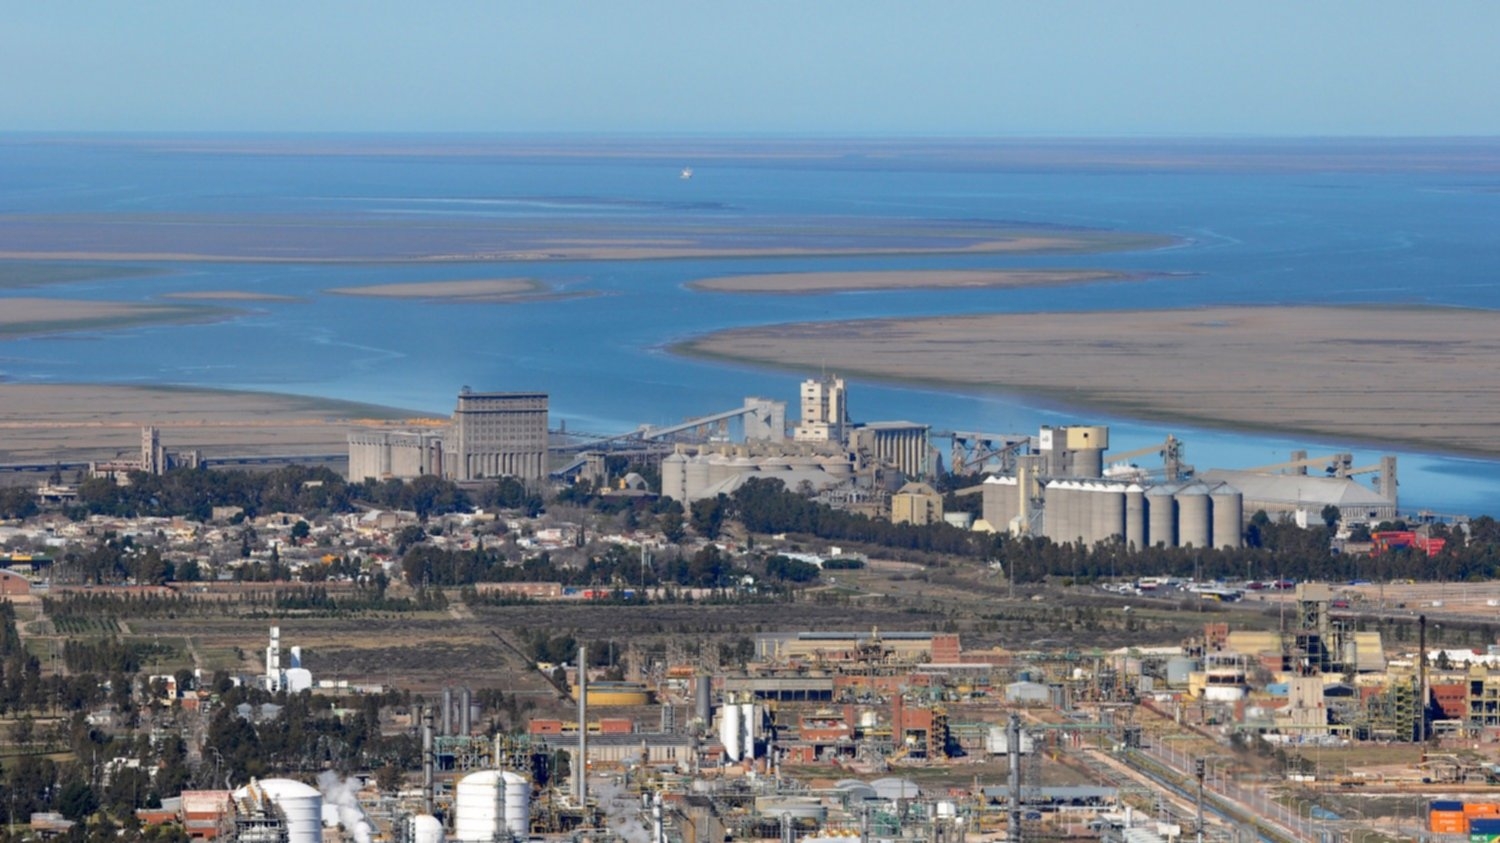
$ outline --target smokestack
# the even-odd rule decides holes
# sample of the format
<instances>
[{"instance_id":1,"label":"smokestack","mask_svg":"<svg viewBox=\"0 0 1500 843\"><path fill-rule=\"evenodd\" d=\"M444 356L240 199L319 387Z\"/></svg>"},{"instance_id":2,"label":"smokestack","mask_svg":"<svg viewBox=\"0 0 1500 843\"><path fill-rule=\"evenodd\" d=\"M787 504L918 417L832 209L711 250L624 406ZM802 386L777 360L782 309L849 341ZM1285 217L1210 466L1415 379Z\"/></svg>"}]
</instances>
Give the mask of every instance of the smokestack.
<instances>
[{"instance_id":1,"label":"smokestack","mask_svg":"<svg viewBox=\"0 0 1500 843\"><path fill-rule=\"evenodd\" d=\"M452 726L453 694L451 687L445 687L442 691L442 705L441 728L440 734L444 736L453 735Z\"/></svg>"},{"instance_id":2,"label":"smokestack","mask_svg":"<svg viewBox=\"0 0 1500 843\"><path fill-rule=\"evenodd\" d=\"M587 735L588 731L587 716L587 645L580 645L578 650L577 679L576 685L578 697L578 758L574 761L575 791L580 808L587 805Z\"/></svg>"},{"instance_id":3,"label":"smokestack","mask_svg":"<svg viewBox=\"0 0 1500 843\"><path fill-rule=\"evenodd\" d=\"M1020 829L1021 819L1020 750L1021 732L1019 715L1012 713L1009 719L1007 734L1007 745L1009 768L1009 813L1007 833L1008 843L1021 843L1021 833Z\"/></svg>"},{"instance_id":4,"label":"smokestack","mask_svg":"<svg viewBox=\"0 0 1500 843\"><path fill-rule=\"evenodd\" d=\"M466 737L472 734L471 722L472 712L472 703L470 688L464 687L460 689L459 734Z\"/></svg>"},{"instance_id":5,"label":"smokestack","mask_svg":"<svg viewBox=\"0 0 1500 843\"><path fill-rule=\"evenodd\" d=\"M1419 616L1419 700L1416 729L1416 741L1425 743L1426 737L1426 720L1429 695L1428 672L1428 654L1426 636L1427 627L1425 614Z\"/></svg>"},{"instance_id":6,"label":"smokestack","mask_svg":"<svg viewBox=\"0 0 1500 843\"><path fill-rule=\"evenodd\" d=\"M433 742L433 716L430 707L423 707L422 712L422 752L423 796L424 813L431 815L434 807L434 765Z\"/></svg>"}]
</instances>

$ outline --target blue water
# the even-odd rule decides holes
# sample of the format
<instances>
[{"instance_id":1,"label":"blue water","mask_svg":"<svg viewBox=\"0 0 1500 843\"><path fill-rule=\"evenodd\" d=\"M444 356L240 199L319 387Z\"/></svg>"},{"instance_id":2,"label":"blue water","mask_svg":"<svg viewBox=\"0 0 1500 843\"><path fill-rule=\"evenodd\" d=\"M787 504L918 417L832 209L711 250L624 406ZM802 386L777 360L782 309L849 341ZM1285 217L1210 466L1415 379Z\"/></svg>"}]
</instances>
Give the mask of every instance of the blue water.
<instances>
[{"instance_id":1,"label":"blue water","mask_svg":"<svg viewBox=\"0 0 1500 843\"><path fill-rule=\"evenodd\" d=\"M337 155L180 150L168 143L0 139L0 239L14 215L180 214L410 220L414 225L477 220L546 221L564 231L573 222L752 226L779 219L1013 220L1177 235L1185 245L1162 250L1082 256L936 256L587 261L498 264L148 264L142 276L1 293L90 299L151 300L166 293L207 289L242 290L299 296L296 302L249 302L251 313L227 322L0 340L0 378L32 382L170 383L279 391L360 400L446 414L458 388L547 390L555 418L579 430L613 432L733 407L747 394L795 400L798 375L675 358L660 350L673 340L725 327L798 320L990 311L1093 310L1245 303L1398 303L1500 308L1496 231L1500 231L1500 174L1455 165L1396 167L1375 172L1217 166L1025 166L966 161L946 167L941 156L885 163L861 157L683 160L588 153L567 156ZM1290 450L1356 450L1356 464L1373 463L1386 448L1147 423L1054 407L1021 395L952 393L856 382L850 407L857 420L905 418L949 429L1030 432L1040 425L1095 420L1112 425L1116 451L1148 444L1170 430L1188 443L1188 460L1205 469L1281 462ZM686 281L721 274L867 268L935 268L996 266L1093 267L1184 274L1141 282L1027 290L896 292L800 297L709 295L683 289ZM1496 462L1399 452L1403 507L1452 512L1490 512L1500 485ZM337 286L524 275L595 296L523 303L478 305L339 297L322 292ZM683 162L696 168L691 182L676 178ZM1310 362L1307 377L1337 377Z\"/></svg>"}]
</instances>

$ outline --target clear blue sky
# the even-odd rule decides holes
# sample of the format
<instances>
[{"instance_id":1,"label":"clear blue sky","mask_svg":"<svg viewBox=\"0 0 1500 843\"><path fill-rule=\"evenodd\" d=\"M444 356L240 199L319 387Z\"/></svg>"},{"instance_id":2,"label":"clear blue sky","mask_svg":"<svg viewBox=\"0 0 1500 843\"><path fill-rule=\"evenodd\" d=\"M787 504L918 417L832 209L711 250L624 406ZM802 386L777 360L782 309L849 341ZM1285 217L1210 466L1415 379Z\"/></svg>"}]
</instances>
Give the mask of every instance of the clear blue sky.
<instances>
[{"instance_id":1,"label":"clear blue sky","mask_svg":"<svg viewBox=\"0 0 1500 843\"><path fill-rule=\"evenodd\" d=\"M796 2L654 2L650 0L495 2L294 0L118 2L4 0L0 20L0 131L387 131L1019 135L1500 135L1500 1L1246 0L953 1L803 0Z\"/></svg>"}]
</instances>

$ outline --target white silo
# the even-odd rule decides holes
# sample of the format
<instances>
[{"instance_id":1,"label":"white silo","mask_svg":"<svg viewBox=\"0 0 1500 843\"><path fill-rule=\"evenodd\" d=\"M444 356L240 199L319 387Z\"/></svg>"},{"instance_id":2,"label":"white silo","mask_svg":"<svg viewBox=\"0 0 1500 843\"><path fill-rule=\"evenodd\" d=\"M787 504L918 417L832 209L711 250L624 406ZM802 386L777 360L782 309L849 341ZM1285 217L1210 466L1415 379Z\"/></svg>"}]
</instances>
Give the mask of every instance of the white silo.
<instances>
[{"instance_id":1,"label":"white silo","mask_svg":"<svg viewBox=\"0 0 1500 843\"><path fill-rule=\"evenodd\" d=\"M411 843L444 843L444 834L442 822L430 814L420 814L411 818Z\"/></svg>"},{"instance_id":2,"label":"white silo","mask_svg":"<svg viewBox=\"0 0 1500 843\"><path fill-rule=\"evenodd\" d=\"M527 839L530 833L530 813L531 781L525 777L514 772L507 771L502 774L505 794L505 825L516 839L523 840Z\"/></svg>"},{"instance_id":3,"label":"white silo","mask_svg":"<svg viewBox=\"0 0 1500 843\"><path fill-rule=\"evenodd\" d=\"M708 479L709 485L717 485L728 479L733 474L733 470L730 458L717 453L708 457L706 462L708 471Z\"/></svg>"},{"instance_id":4,"label":"white silo","mask_svg":"<svg viewBox=\"0 0 1500 843\"><path fill-rule=\"evenodd\" d=\"M756 756L756 742L759 736L760 728L760 714L756 705L752 703L745 703L741 706L741 726L743 731L741 738L742 757L753 760Z\"/></svg>"},{"instance_id":5,"label":"white silo","mask_svg":"<svg viewBox=\"0 0 1500 843\"><path fill-rule=\"evenodd\" d=\"M1124 494L1125 512L1124 537L1126 546L1138 550L1146 548L1146 513L1143 487L1133 483L1125 488Z\"/></svg>"},{"instance_id":6,"label":"white silo","mask_svg":"<svg viewBox=\"0 0 1500 843\"><path fill-rule=\"evenodd\" d=\"M702 497L710 484L709 475L709 466L705 457L701 455L686 459L684 466L685 481L684 496L679 502L686 504Z\"/></svg>"},{"instance_id":7,"label":"white silo","mask_svg":"<svg viewBox=\"0 0 1500 843\"><path fill-rule=\"evenodd\" d=\"M322 843L322 795L316 788L295 780L275 778L255 781L235 791L233 797L236 802L263 803L269 802L281 811L286 823L287 843Z\"/></svg>"},{"instance_id":8,"label":"white silo","mask_svg":"<svg viewBox=\"0 0 1500 843\"><path fill-rule=\"evenodd\" d=\"M821 461L824 471L835 478L846 479L854 475L854 467L847 456L828 456Z\"/></svg>"},{"instance_id":9,"label":"white silo","mask_svg":"<svg viewBox=\"0 0 1500 843\"><path fill-rule=\"evenodd\" d=\"M1174 486L1165 484L1150 487L1144 494L1147 510L1148 530L1147 541L1150 546L1162 545L1169 548L1177 546L1177 528L1176 503L1173 497Z\"/></svg>"},{"instance_id":10,"label":"white silo","mask_svg":"<svg viewBox=\"0 0 1500 843\"><path fill-rule=\"evenodd\" d=\"M1226 483L1220 483L1210 491L1213 531L1212 541L1214 547L1233 549L1241 548L1243 536L1243 500L1241 492Z\"/></svg>"},{"instance_id":11,"label":"white silo","mask_svg":"<svg viewBox=\"0 0 1500 843\"><path fill-rule=\"evenodd\" d=\"M686 457L677 451L663 458L661 466L661 495L682 502L685 498L685 479Z\"/></svg>"},{"instance_id":12,"label":"white silo","mask_svg":"<svg viewBox=\"0 0 1500 843\"><path fill-rule=\"evenodd\" d=\"M454 812L454 839L466 843L489 843L508 834L504 816L504 797L502 772L495 770L485 770L470 774L459 781L455 789Z\"/></svg>"},{"instance_id":13,"label":"white silo","mask_svg":"<svg viewBox=\"0 0 1500 843\"><path fill-rule=\"evenodd\" d=\"M742 731L740 706L733 704L725 704L720 711L720 741L725 751L725 756L731 761L739 761L743 754L741 741Z\"/></svg>"},{"instance_id":14,"label":"white silo","mask_svg":"<svg viewBox=\"0 0 1500 843\"><path fill-rule=\"evenodd\" d=\"M1178 512L1178 547L1208 548L1212 547L1210 503L1207 486L1195 482L1185 486L1174 495Z\"/></svg>"}]
</instances>

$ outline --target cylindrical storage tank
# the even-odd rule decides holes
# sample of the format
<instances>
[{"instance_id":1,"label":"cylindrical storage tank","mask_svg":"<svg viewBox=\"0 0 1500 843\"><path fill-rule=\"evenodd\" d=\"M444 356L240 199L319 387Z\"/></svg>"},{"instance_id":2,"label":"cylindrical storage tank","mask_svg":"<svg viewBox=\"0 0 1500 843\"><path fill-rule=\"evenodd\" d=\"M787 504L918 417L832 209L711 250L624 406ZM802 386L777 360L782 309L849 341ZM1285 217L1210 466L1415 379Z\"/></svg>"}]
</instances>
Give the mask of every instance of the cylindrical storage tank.
<instances>
[{"instance_id":1,"label":"cylindrical storage tank","mask_svg":"<svg viewBox=\"0 0 1500 843\"><path fill-rule=\"evenodd\" d=\"M452 734L453 695L451 687L445 687L442 691L441 735L447 736Z\"/></svg>"},{"instance_id":2,"label":"cylindrical storage tank","mask_svg":"<svg viewBox=\"0 0 1500 843\"><path fill-rule=\"evenodd\" d=\"M1003 531L1008 523L1019 514L1019 485L1014 477L993 477L982 483L982 516L994 529Z\"/></svg>"},{"instance_id":3,"label":"cylindrical storage tank","mask_svg":"<svg viewBox=\"0 0 1500 843\"><path fill-rule=\"evenodd\" d=\"M505 825L517 840L526 840L530 833L530 811L531 783L526 777L510 771L502 773L505 793Z\"/></svg>"},{"instance_id":4,"label":"cylindrical storage tank","mask_svg":"<svg viewBox=\"0 0 1500 843\"><path fill-rule=\"evenodd\" d=\"M298 667L289 669L285 673L285 688L290 693L297 693L311 689L313 685L311 672L307 669Z\"/></svg>"},{"instance_id":5,"label":"cylindrical storage tank","mask_svg":"<svg viewBox=\"0 0 1500 843\"><path fill-rule=\"evenodd\" d=\"M1086 544L1092 532L1091 509L1090 505L1092 498L1091 488L1088 484L1071 480L1072 494L1070 501L1069 514L1071 541L1080 542Z\"/></svg>"},{"instance_id":6,"label":"cylindrical storage tank","mask_svg":"<svg viewBox=\"0 0 1500 843\"><path fill-rule=\"evenodd\" d=\"M685 504L701 498L710 484L709 466L706 458L700 455L686 460L684 467L685 484L684 489L684 496L680 502Z\"/></svg>"},{"instance_id":7,"label":"cylindrical storage tank","mask_svg":"<svg viewBox=\"0 0 1500 843\"><path fill-rule=\"evenodd\" d=\"M1212 511L1213 546L1219 548L1237 549L1242 546L1243 534L1243 501L1241 492L1228 484L1222 483L1212 489L1210 495Z\"/></svg>"},{"instance_id":8,"label":"cylindrical storage tank","mask_svg":"<svg viewBox=\"0 0 1500 843\"><path fill-rule=\"evenodd\" d=\"M415 815L411 820L412 843L444 843L444 837L443 826L440 820L429 814Z\"/></svg>"},{"instance_id":9,"label":"cylindrical storage tank","mask_svg":"<svg viewBox=\"0 0 1500 843\"><path fill-rule=\"evenodd\" d=\"M1096 529L1096 541L1103 541L1116 537L1123 537L1125 533L1126 492L1122 486L1103 485L1100 490L1098 507L1103 510L1102 530Z\"/></svg>"},{"instance_id":10,"label":"cylindrical storage tank","mask_svg":"<svg viewBox=\"0 0 1500 843\"><path fill-rule=\"evenodd\" d=\"M234 799L239 800L249 798L266 800L275 804L281 811L286 819L287 843L322 843L322 797L317 789L298 781L277 778L254 781L249 785L234 792Z\"/></svg>"},{"instance_id":11,"label":"cylindrical storage tank","mask_svg":"<svg viewBox=\"0 0 1500 843\"><path fill-rule=\"evenodd\" d=\"M1072 489L1067 481L1052 481L1045 486L1045 506L1043 510L1043 533L1055 543L1070 541L1069 533L1071 528L1069 522Z\"/></svg>"},{"instance_id":12,"label":"cylindrical storage tank","mask_svg":"<svg viewBox=\"0 0 1500 843\"><path fill-rule=\"evenodd\" d=\"M706 726L711 718L712 708L712 677L705 675L696 677L695 706L695 715Z\"/></svg>"},{"instance_id":13,"label":"cylindrical storage tank","mask_svg":"<svg viewBox=\"0 0 1500 843\"><path fill-rule=\"evenodd\" d=\"M686 458L680 453L675 452L663 458L661 466L661 495L681 502L685 497L685 476Z\"/></svg>"},{"instance_id":14,"label":"cylindrical storage tank","mask_svg":"<svg viewBox=\"0 0 1500 843\"><path fill-rule=\"evenodd\" d=\"M1130 484L1124 490L1124 538L1127 548L1139 550L1146 548L1146 508L1143 488L1136 484Z\"/></svg>"},{"instance_id":15,"label":"cylindrical storage tank","mask_svg":"<svg viewBox=\"0 0 1500 843\"><path fill-rule=\"evenodd\" d=\"M485 770L470 774L459 781L455 789L454 806L454 839L468 843L489 843L504 834L506 830L503 812L505 804L504 784L501 772L496 770Z\"/></svg>"},{"instance_id":16,"label":"cylindrical storage tank","mask_svg":"<svg viewBox=\"0 0 1500 843\"><path fill-rule=\"evenodd\" d=\"M1186 686L1189 682L1190 674L1198 670L1200 666L1197 660L1187 656L1179 655L1168 659L1166 665L1166 681L1168 686L1175 687Z\"/></svg>"},{"instance_id":17,"label":"cylindrical storage tank","mask_svg":"<svg viewBox=\"0 0 1500 843\"><path fill-rule=\"evenodd\" d=\"M721 707L720 714L720 741L725 751L725 756L731 761L740 761L742 754L741 733L742 735L741 714L739 705L728 704Z\"/></svg>"},{"instance_id":18,"label":"cylindrical storage tank","mask_svg":"<svg viewBox=\"0 0 1500 843\"><path fill-rule=\"evenodd\" d=\"M1152 487L1146 491L1144 497L1147 508L1148 531L1147 538L1148 546L1158 546L1173 547L1177 546L1177 530L1176 503L1173 496L1171 486L1161 485Z\"/></svg>"},{"instance_id":19,"label":"cylindrical storage tank","mask_svg":"<svg viewBox=\"0 0 1500 843\"><path fill-rule=\"evenodd\" d=\"M1094 448L1085 448L1074 451L1072 456L1073 472L1076 476L1092 478L1101 477L1103 472L1103 450Z\"/></svg>"},{"instance_id":20,"label":"cylindrical storage tank","mask_svg":"<svg viewBox=\"0 0 1500 843\"><path fill-rule=\"evenodd\" d=\"M730 459L720 454L713 454L706 459L709 485L717 485L730 477L733 472Z\"/></svg>"},{"instance_id":21,"label":"cylindrical storage tank","mask_svg":"<svg viewBox=\"0 0 1500 843\"><path fill-rule=\"evenodd\" d=\"M473 711L472 696L469 688L465 687L460 689L459 702L458 733L464 737L471 736Z\"/></svg>"},{"instance_id":22,"label":"cylindrical storage tank","mask_svg":"<svg viewBox=\"0 0 1500 843\"><path fill-rule=\"evenodd\" d=\"M1185 486L1174 495L1178 513L1178 547L1212 548L1210 503L1207 489L1202 483L1192 483Z\"/></svg>"}]
</instances>

